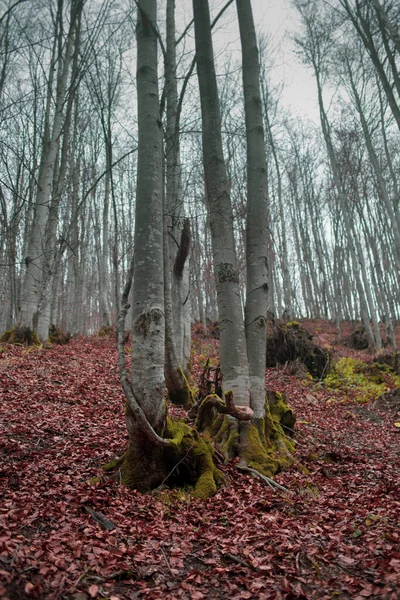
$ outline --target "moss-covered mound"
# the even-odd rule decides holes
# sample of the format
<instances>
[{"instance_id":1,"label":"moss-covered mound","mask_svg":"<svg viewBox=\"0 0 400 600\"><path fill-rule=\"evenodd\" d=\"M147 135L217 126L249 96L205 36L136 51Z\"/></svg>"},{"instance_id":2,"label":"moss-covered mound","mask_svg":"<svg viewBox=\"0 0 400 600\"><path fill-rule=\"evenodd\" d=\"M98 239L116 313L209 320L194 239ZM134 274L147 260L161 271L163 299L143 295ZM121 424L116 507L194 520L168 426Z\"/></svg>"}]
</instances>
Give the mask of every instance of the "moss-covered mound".
<instances>
[{"instance_id":1,"label":"moss-covered mound","mask_svg":"<svg viewBox=\"0 0 400 600\"><path fill-rule=\"evenodd\" d=\"M296 321L285 323L277 323L268 331L267 340L266 367L274 367L278 364L284 365L295 361L303 363L313 378L321 378L325 377L329 370L330 360L330 352L326 349L321 348L313 342L313 336Z\"/></svg>"},{"instance_id":2,"label":"moss-covered mound","mask_svg":"<svg viewBox=\"0 0 400 600\"><path fill-rule=\"evenodd\" d=\"M382 365L387 365L391 367L396 374L400 375L400 354L397 352L384 351L376 354L373 358L373 362Z\"/></svg>"},{"instance_id":3,"label":"moss-covered mound","mask_svg":"<svg viewBox=\"0 0 400 600\"><path fill-rule=\"evenodd\" d=\"M269 477L293 463L292 455L294 447L290 437L293 433L296 417L288 404L284 395L273 391L267 393L265 408L265 417L261 419L254 419L250 422L239 422L231 416L222 414L216 411L214 414L206 412L207 417L200 422L196 421L197 425L213 442L226 461L239 455L242 463Z\"/></svg>"},{"instance_id":4,"label":"moss-covered mound","mask_svg":"<svg viewBox=\"0 0 400 600\"><path fill-rule=\"evenodd\" d=\"M49 328L49 341L53 344L64 345L69 343L72 337L70 333L64 331L60 328L57 328L55 324L52 324Z\"/></svg>"},{"instance_id":5,"label":"moss-covered mound","mask_svg":"<svg viewBox=\"0 0 400 600\"><path fill-rule=\"evenodd\" d=\"M214 451L210 443L199 435L196 429L192 429L185 423L167 418L164 437L173 440L171 446L166 448L149 448L149 452L139 459L137 453L133 447L128 448L124 456L103 467L104 472L117 472L116 478L123 484L144 493L160 487L179 488L185 488L192 487L194 498L207 499L216 493L217 489L224 481L223 473L215 466L213 459ZM149 457L152 464L151 475L149 471Z\"/></svg>"},{"instance_id":6,"label":"moss-covered mound","mask_svg":"<svg viewBox=\"0 0 400 600\"><path fill-rule=\"evenodd\" d=\"M99 330L97 334L100 337L112 337L116 336L116 332L115 327L111 325L112 326L103 325Z\"/></svg>"},{"instance_id":7,"label":"moss-covered mound","mask_svg":"<svg viewBox=\"0 0 400 600\"><path fill-rule=\"evenodd\" d=\"M369 348L368 340L364 326L358 326L345 341L345 345L353 349L358 350L364 350Z\"/></svg>"},{"instance_id":8,"label":"moss-covered mound","mask_svg":"<svg viewBox=\"0 0 400 600\"><path fill-rule=\"evenodd\" d=\"M0 342L4 343L24 345L31 346L41 346L40 340L36 332L27 327L17 326L7 331L0 337Z\"/></svg>"},{"instance_id":9,"label":"moss-covered mound","mask_svg":"<svg viewBox=\"0 0 400 600\"><path fill-rule=\"evenodd\" d=\"M333 389L340 390L346 395L347 399L365 403L379 398L386 392L394 389L400 386L400 376L396 374L392 367L386 364L381 364L376 362L368 363L352 358L348 358L342 357L334 363L330 372L325 379L325 385Z\"/></svg>"}]
</instances>

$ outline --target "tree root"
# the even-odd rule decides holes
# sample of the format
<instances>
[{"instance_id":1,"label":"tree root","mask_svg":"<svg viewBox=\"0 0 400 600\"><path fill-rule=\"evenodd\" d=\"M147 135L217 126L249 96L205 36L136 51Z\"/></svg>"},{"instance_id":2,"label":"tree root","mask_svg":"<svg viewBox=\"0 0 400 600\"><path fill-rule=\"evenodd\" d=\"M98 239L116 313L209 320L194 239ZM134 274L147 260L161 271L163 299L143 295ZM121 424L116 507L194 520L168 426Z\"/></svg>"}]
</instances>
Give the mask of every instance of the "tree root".
<instances>
[{"instance_id":1,"label":"tree root","mask_svg":"<svg viewBox=\"0 0 400 600\"><path fill-rule=\"evenodd\" d=\"M293 494L294 492L283 486L279 484L272 479L253 468L242 465L237 466L238 471L247 472L260 478L267 483L268 486L272 489L276 488L286 493Z\"/></svg>"},{"instance_id":2,"label":"tree root","mask_svg":"<svg viewBox=\"0 0 400 600\"><path fill-rule=\"evenodd\" d=\"M250 421L254 415L253 411L250 407L235 405L233 399L233 392L230 390L225 393L225 402L223 402L219 396L215 394L212 394L206 397L201 403L198 409L198 414L194 425L199 432L207 428L211 423L215 417L215 412L233 417L239 421Z\"/></svg>"}]
</instances>

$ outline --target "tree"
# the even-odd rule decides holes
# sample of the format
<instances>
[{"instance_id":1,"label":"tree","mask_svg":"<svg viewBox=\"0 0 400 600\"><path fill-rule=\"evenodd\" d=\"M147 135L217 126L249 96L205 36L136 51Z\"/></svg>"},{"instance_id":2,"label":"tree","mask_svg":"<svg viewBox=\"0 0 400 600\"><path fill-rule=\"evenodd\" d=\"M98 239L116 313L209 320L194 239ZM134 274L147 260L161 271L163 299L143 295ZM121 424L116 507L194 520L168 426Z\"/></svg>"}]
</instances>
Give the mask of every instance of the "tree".
<instances>
[{"instance_id":1,"label":"tree","mask_svg":"<svg viewBox=\"0 0 400 600\"><path fill-rule=\"evenodd\" d=\"M183 482L196 484L197 496L206 497L215 492L220 473L213 465L211 447L185 425L175 425L167 419L164 395L164 366L165 330L163 252L162 133L159 105L157 65L156 0L138 0L137 37L137 105L139 130L134 252L129 279L124 291L118 329L119 355L119 366L123 388L127 398L126 419L129 442L129 447L121 463L122 482L143 492L156 487L177 476L176 467L180 465L180 473L184 472ZM132 277L134 281L132 299L132 353L131 382L126 377L124 349L124 326Z\"/></svg>"},{"instance_id":2,"label":"tree","mask_svg":"<svg viewBox=\"0 0 400 600\"><path fill-rule=\"evenodd\" d=\"M286 438L278 424L281 414L289 412L283 402L279 408L276 421L272 419L270 409L265 397L265 362L266 320L268 291L267 244L267 197L266 165L259 79L258 54L250 1L238 2L238 7L243 59L243 77L246 119L248 208L247 213L247 261L246 332L240 299L239 281L236 261L232 211L221 136L221 119L214 61L208 0L193 0L197 69L200 93L202 116L203 157L207 204L212 235L213 257L219 315L221 374L227 407L236 404L229 413L237 419L219 417L215 425L210 407L221 408L221 404L212 397L204 398L196 422L198 427L217 431L215 438L221 443L227 456L239 453L242 468L252 467L266 475L274 472L288 460ZM277 410L274 394L271 402ZM202 416L208 410L208 418Z\"/></svg>"},{"instance_id":3,"label":"tree","mask_svg":"<svg viewBox=\"0 0 400 600\"><path fill-rule=\"evenodd\" d=\"M48 284L44 277L49 277L48 264L52 260L50 246L54 240L54 227L52 221L57 222L58 198L53 187L54 180L57 179L56 167L60 149L60 141L67 117L65 109L66 105L71 108L68 99L75 89L74 85L69 84L70 68L79 43L79 36L77 30L83 5L81 0L71 2L69 27L66 35L64 29L64 2L59 0L55 22L55 33L48 79L46 112L41 161L39 171L34 216L30 232L25 261L26 269L21 296L21 307L18 326L28 331L37 332L42 302L45 298L43 294ZM41 332L42 339L47 339L48 333L44 328ZM54 114L52 110L53 95L55 99ZM53 78L56 70L56 82Z\"/></svg>"}]
</instances>

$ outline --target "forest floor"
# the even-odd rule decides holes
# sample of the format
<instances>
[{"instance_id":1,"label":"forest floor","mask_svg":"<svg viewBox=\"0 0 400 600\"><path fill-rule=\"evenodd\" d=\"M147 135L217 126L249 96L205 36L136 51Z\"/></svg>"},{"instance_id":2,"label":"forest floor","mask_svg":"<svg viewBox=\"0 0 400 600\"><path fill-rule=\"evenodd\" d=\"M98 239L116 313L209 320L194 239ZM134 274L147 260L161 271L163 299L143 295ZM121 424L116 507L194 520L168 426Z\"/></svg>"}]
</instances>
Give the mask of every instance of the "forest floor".
<instances>
[{"instance_id":1,"label":"forest floor","mask_svg":"<svg viewBox=\"0 0 400 600\"><path fill-rule=\"evenodd\" d=\"M3 345L0 349L0 595L4 599L151 599L274 599L297 600L311 598L394 599L400 597L400 543L399 526L400 504L400 434L398 413L348 400L341 391L328 389L324 384L287 375L283 366L267 370L267 387L285 393L296 414L296 462L290 470L276 476L276 480L290 490L290 494L268 487L263 481L238 473L234 463L222 467L228 484L206 503L176 490L142 496L111 481L89 485L89 480L100 473L100 467L122 452L125 444L124 401L118 377L115 343L110 338L74 339L69 345L40 349ZM372 356L335 345L335 328L324 322L307 323L322 343L331 345L336 356L355 356L369 362ZM216 340L199 336L194 339L193 371L197 377L206 358L217 353ZM113 530L103 530L87 509L100 512L116 526Z\"/></svg>"}]
</instances>

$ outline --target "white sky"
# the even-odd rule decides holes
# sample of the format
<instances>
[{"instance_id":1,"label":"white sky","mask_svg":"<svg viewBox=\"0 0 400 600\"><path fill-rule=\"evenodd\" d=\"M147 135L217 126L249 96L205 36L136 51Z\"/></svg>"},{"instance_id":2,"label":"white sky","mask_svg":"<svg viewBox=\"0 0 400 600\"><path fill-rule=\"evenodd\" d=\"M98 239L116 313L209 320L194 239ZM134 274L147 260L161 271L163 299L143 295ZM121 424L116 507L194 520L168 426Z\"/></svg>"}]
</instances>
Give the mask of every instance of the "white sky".
<instances>
[{"instance_id":1,"label":"white sky","mask_svg":"<svg viewBox=\"0 0 400 600\"><path fill-rule=\"evenodd\" d=\"M276 51L276 57L274 78L285 83L285 87L282 98L282 102L285 106L290 107L292 113L302 114L314 120L318 119L316 84L310 70L305 67L294 54L294 45L290 37L299 30L300 22L296 11L291 5L290 0L252 0L254 19L258 30L268 32L272 37L272 44Z\"/></svg>"},{"instance_id":2,"label":"white sky","mask_svg":"<svg viewBox=\"0 0 400 600\"><path fill-rule=\"evenodd\" d=\"M289 109L292 114L297 114L317 122L319 121L317 100L316 85L310 69L302 65L294 53L294 44L290 37L299 30L300 22L297 12L291 5L290 0L252 0L253 13L257 31L266 33L270 37L272 47L274 51L274 68L272 74L274 83L284 83L284 88L282 94L281 105ZM230 8L228 14L221 19L221 31L224 37L232 37L232 46L239 48L240 44L237 24L235 2ZM224 5L227 0L218 0L218 9ZM215 8L212 15L216 14ZM217 32L214 39L218 38Z\"/></svg>"}]
</instances>

